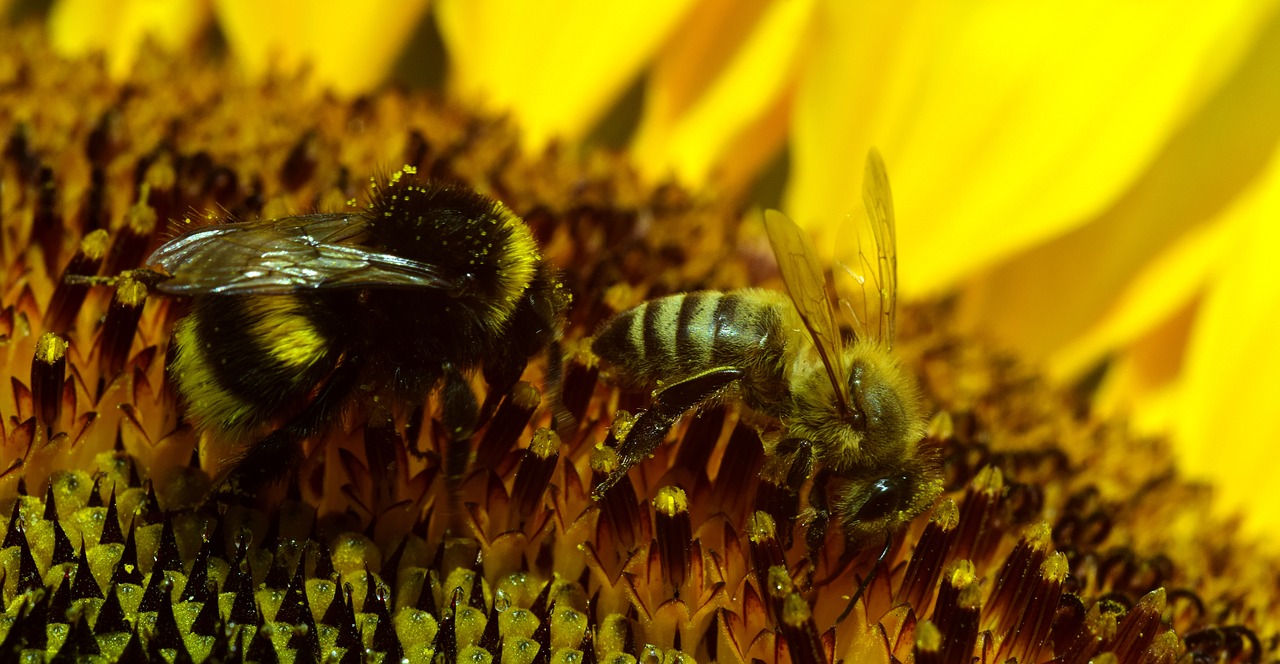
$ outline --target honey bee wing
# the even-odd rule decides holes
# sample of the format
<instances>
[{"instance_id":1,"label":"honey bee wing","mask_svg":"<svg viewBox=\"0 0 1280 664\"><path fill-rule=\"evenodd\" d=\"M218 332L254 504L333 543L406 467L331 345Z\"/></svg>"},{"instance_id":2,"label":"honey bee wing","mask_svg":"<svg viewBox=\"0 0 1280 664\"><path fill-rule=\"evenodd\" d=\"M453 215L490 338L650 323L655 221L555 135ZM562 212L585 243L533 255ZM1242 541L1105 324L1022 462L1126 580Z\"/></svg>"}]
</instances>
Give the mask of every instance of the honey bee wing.
<instances>
[{"instance_id":1,"label":"honey bee wing","mask_svg":"<svg viewBox=\"0 0 1280 664\"><path fill-rule=\"evenodd\" d=\"M896 228L891 191L884 162L878 151L873 148L868 152L863 180L863 199L871 231L875 238L877 260L878 326L879 339L891 347L895 335L897 288ZM873 324L867 321L868 328Z\"/></svg>"},{"instance_id":2,"label":"honey bee wing","mask_svg":"<svg viewBox=\"0 0 1280 664\"><path fill-rule=\"evenodd\" d=\"M843 361L842 343L816 252L807 234L787 216L775 210L766 210L764 217L766 230L787 291L803 323L810 334L830 380L839 398L839 407L842 412L848 411L847 376Z\"/></svg>"},{"instance_id":3,"label":"honey bee wing","mask_svg":"<svg viewBox=\"0 0 1280 664\"><path fill-rule=\"evenodd\" d=\"M174 238L157 249L148 259L148 264L162 269L172 276L159 284L158 289L171 294L188 295L211 293L278 294L317 288L405 287L459 291L466 285L447 278L433 265L360 246L357 242L365 236L367 220L362 215L342 213L298 216L272 220L228 223L202 227Z\"/></svg>"}]
</instances>

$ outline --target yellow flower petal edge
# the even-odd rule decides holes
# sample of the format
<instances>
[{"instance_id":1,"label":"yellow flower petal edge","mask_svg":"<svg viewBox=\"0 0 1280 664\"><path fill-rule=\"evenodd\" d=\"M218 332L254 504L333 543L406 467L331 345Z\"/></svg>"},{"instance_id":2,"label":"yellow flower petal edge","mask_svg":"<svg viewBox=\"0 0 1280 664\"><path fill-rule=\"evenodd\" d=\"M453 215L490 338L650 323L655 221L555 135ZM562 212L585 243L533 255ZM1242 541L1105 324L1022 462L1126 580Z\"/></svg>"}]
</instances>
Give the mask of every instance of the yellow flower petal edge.
<instances>
[{"instance_id":1,"label":"yellow flower petal edge","mask_svg":"<svg viewBox=\"0 0 1280 664\"><path fill-rule=\"evenodd\" d=\"M491 110L512 113L523 130L525 147L536 150L557 137L571 142L583 136L662 45L672 29L692 5L692 0L662 0L644 3L603 3L586 0L573 0L550 6L518 0L475 2L468 0L441 0L434 4L438 25L451 60L450 84L455 97Z\"/></svg>"},{"instance_id":2,"label":"yellow flower petal edge","mask_svg":"<svg viewBox=\"0 0 1280 664\"><path fill-rule=\"evenodd\" d=\"M1250 223L1205 297L1190 336L1185 369L1185 384L1179 399L1175 442L1189 472L1213 478L1224 509L1246 509L1248 525L1257 533L1273 532L1280 523L1280 486L1274 480L1276 435L1274 415L1280 395L1280 296L1280 223L1280 153L1278 153L1257 193L1238 213Z\"/></svg>"},{"instance_id":3,"label":"yellow flower petal edge","mask_svg":"<svg viewBox=\"0 0 1280 664\"><path fill-rule=\"evenodd\" d=\"M751 3L746 7L720 1L701 3L661 52L648 82L645 112L632 149L633 159L654 179L673 173L682 182L701 186L716 170L741 161L727 156L730 151L736 156L751 154L768 156L781 147L780 136L745 131L762 121L790 87L803 52L814 1ZM757 156L752 166L758 169L764 160Z\"/></svg>"},{"instance_id":4,"label":"yellow flower petal edge","mask_svg":"<svg viewBox=\"0 0 1280 664\"><path fill-rule=\"evenodd\" d=\"M903 272L902 283L907 292L931 292L1019 248L1060 233L1085 220L1114 200L1155 155L1165 137L1191 114L1252 45L1260 20L1272 15L1275 3L1236 2L1175 8L1164 5L1117 5L1099 2L923 4L904 8L892 3L848 3L832 0L819 4L812 59L801 79L794 116L792 181L788 207L801 224L828 223L857 207L857 156L874 144L882 150L893 179L899 214L899 250L915 267Z\"/></svg>"},{"instance_id":5,"label":"yellow flower petal edge","mask_svg":"<svg viewBox=\"0 0 1280 664\"><path fill-rule=\"evenodd\" d=\"M1117 284L1121 292L1097 324L1053 353L1048 360L1049 375L1060 380L1071 380L1100 360L1109 352L1134 341L1152 328L1176 315L1178 311L1192 303L1216 272L1222 262L1229 259L1237 245L1243 218L1204 224L1190 231L1174 242L1126 283Z\"/></svg>"},{"instance_id":6,"label":"yellow flower petal edge","mask_svg":"<svg viewBox=\"0 0 1280 664\"><path fill-rule=\"evenodd\" d=\"M118 2L97 2L82 0L58 0L51 9L48 20L52 43L57 51L65 56L79 56L93 51L106 50L110 74L118 78L127 74L133 66L142 42L149 37L164 48L175 50L192 43L207 26L210 12L208 2L152 2L129 0Z\"/></svg>"},{"instance_id":7,"label":"yellow flower petal edge","mask_svg":"<svg viewBox=\"0 0 1280 664\"><path fill-rule=\"evenodd\" d=\"M1237 70L1187 123L1169 136L1158 157L1111 207L1083 226L988 269L966 292L967 319L1032 360L1051 360L1058 376L1087 367L1108 350L1105 346L1125 341L1104 331L1123 306L1141 304L1140 311L1122 314L1133 319L1127 324L1129 337L1158 323L1159 310L1169 311L1194 288L1185 275L1162 277L1159 271L1179 269L1166 263L1180 256L1192 259L1198 240L1190 239L1182 249L1173 245L1188 233L1218 217L1257 180L1280 141L1280 126L1270 119L1280 115L1280 87L1275 84L1275 71L1280 70L1280 13L1269 22ZM1129 292L1136 277L1153 287L1166 289L1157 305L1152 292ZM982 244L971 240L960 253ZM1128 293L1126 302L1117 303L1119 293Z\"/></svg>"},{"instance_id":8,"label":"yellow flower petal edge","mask_svg":"<svg viewBox=\"0 0 1280 664\"><path fill-rule=\"evenodd\" d=\"M273 71L293 74L299 67L308 66L311 82L347 96L367 92L383 80L427 9L427 0L378 0L354 6L332 1L312 3L295 0L273 0L269 2L251 2L247 0L215 0L216 14L232 49L249 75L261 76Z\"/></svg>"}]
</instances>

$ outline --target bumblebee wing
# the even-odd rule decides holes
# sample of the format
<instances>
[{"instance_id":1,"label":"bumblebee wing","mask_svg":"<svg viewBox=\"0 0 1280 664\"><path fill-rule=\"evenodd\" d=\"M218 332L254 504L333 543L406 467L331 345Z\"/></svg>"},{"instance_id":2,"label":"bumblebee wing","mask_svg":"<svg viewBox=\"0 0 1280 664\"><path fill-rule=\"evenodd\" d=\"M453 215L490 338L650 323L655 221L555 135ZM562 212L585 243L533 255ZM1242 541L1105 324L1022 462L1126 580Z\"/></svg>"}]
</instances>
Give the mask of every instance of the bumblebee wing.
<instances>
[{"instance_id":1,"label":"bumblebee wing","mask_svg":"<svg viewBox=\"0 0 1280 664\"><path fill-rule=\"evenodd\" d=\"M839 407L843 413L848 410L847 377L843 361L842 343L816 252L807 234L787 216L775 210L766 210L764 217L766 230L785 285L803 323L811 335L816 348L838 397Z\"/></svg>"},{"instance_id":2,"label":"bumblebee wing","mask_svg":"<svg viewBox=\"0 0 1280 664\"><path fill-rule=\"evenodd\" d=\"M864 172L863 187L863 200L876 247L876 261L878 313L878 325L873 324L868 318L867 325L878 329L878 338L890 347L894 338L896 322L897 270L895 218L890 187L883 159L877 150L873 148L868 153Z\"/></svg>"},{"instance_id":3,"label":"bumblebee wing","mask_svg":"<svg viewBox=\"0 0 1280 664\"><path fill-rule=\"evenodd\" d=\"M460 290L463 285L446 278L432 265L360 246L357 242L367 234L367 219L360 214L311 215L206 226L174 238L157 249L148 259L148 264L159 267L172 276L158 286L164 292L182 295L225 293L279 294L314 288L402 287Z\"/></svg>"}]
</instances>

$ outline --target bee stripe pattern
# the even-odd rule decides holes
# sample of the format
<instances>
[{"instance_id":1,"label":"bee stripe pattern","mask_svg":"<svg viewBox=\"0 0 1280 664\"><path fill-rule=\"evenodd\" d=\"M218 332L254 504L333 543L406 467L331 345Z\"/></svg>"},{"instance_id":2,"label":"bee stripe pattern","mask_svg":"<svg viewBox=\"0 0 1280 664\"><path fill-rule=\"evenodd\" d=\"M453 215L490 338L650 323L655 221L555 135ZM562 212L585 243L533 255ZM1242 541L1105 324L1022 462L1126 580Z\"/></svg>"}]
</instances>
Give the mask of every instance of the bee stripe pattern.
<instances>
[{"instance_id":1,"label":"bee stripe pattern","mask_svg":"<svg viewBox=\"0 0 1280 664\"><path fill-rule=\"evenodd\" d=\"M673 374L692 374L723 365L731 365L744 355L761 357L781 355L782 349L777 343L778 307L791 306L786 301L772 295L760 296L768 291L747 290L726 292L705 291L673 295L648 301L620 314L600 332L593 347L594 351L609 363L627 368L619 378L635 386L649 385Z\"/></svg>"}]
</instances>

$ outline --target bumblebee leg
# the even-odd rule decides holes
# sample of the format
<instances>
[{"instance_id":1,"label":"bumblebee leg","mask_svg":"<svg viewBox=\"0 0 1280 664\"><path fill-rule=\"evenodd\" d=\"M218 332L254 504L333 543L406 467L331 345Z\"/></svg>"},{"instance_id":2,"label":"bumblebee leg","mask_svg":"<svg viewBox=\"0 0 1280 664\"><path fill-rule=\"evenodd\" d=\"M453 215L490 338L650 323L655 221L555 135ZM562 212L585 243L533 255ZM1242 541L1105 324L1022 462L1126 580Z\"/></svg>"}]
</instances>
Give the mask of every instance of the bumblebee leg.
<instances>
[{"instance_id":1,"label":"bumblebee leg","mask_svg":"<svg viewBox=\"0 0 1280 664\"><path fill-rule=\"evenodd\" d=\"M514 386L514 382L507 384L501 384L501 385L490 383L487 390L484 401L479 408L476 422L486 422L491 418L504 398L510 395L511 391Z\"/></svg>"},{"instance_id":2,"label":"bumblebee leg","mask_svg":"<svg viewBox=\"0 0 1280 664\"><path fill-rule=\"evenodd\" d=\"M570 442L574 437L577 430L577 420L565 404L563 390L564 368L564 359L563 348L558 340L553 340L547 344L546 352L547 358L546 388L549 393L554 427L563 441Z\"/></svg>"},{"instance_id":3,"label":"bumblebee leg","mask_svg":"<svg viewBox=\"0 0 1280 664\"><path fill-rule=\"evenodd\" d=\"M264 486L276 482L298 465L302 459L301 441L318 432L332 416L354 387L357 379L356 362L348 362L337 367L312 401L281 427L251 445L234 461L234 465L215 491L220 492L227 490L236 493L251 495Z\"/></svg>"},{"instance_id":4,"label":"bumblebee leg","mask_svg":"<svg viewBox=\"0 0 1280 664\"><path fill-rule=\"evenodd\" d=\"M466 471L471 451L471 438L477 422L479 408L473 391L468 383L458 370L451 365L445 365L444 370L444 383L441 391L442 407L442 419L449 436L446 444L444 463L446 476L454 486Z\"/></svg>"},{"instance_id":5,"label":"bumblebee leg","mask_svg":"<svg viewBox=\"0 0 1280 664\"><path fill-rule=\"evenodd\" d=\"M422 436L423 424L426 413L426 401L422 400L414 407L404 428L408 452L417 459L425 459L430 457L434 454L422 448Z\"/></svg>"},{"instance_id":6,"label":"bumblebee leg","mask_svg":"<svg viewBox=\"0 0 1280 664\"><path fill-rule=\"evenodd\" d=\"M508 354L501 354L502 356L485 363L483 373L488 389L483 403L480 408L476 422L484 422L491 418L503 398L509 395L523 373L528 363L528 357L515 357Z\"/></svg>"},{"instance_id":7,"label":"bumblebee leg","mask_svg":"<svg viewBox=\"0 0 1280 664\"><path fill-rule=\"evenodd\" d=\"M707 371L666 387L657 392L653 406L637 418L618 450L619 465L609 476L592 490L593 499L600 500L608 490L624 476L631 467L651 454L663 440L674 424L683 414L719 392L743 376L744 370L732 367L722 367Z\"/></svg>"}]
</instances>

